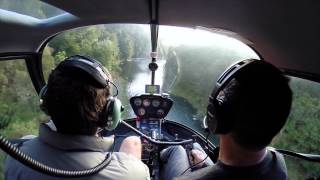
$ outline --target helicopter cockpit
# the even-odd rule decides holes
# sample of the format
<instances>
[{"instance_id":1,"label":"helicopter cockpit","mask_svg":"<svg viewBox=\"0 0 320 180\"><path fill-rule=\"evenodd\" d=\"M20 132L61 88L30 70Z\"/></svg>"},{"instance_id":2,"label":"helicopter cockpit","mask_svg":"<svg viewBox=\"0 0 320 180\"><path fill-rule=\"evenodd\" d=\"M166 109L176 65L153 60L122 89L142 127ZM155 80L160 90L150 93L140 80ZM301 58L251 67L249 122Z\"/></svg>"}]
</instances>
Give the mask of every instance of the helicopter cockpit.
<instances>
[{"instance_id":1,"label":"helicopter cockpit","mask_svg":"<svg viewBox=\"0 0 320 180\"><path fill-rule=\"evenodd\" d=\"M173 145L181 145L187 150L191 150L194 142L199 143L212 160L216 160L218 155L218 141L216 136L209 136L202 123L204 115L207 98L206 94L211 90L215 80L225 68L240 59L259 58L257 54L249 47L238 40L209 32L203 29L194 29L160 26L159 31L159 53L153 52L148 59L148 53L152 48L148 41L148 35L152 33L147 25L113 24L109 25L99 25L79 28L60 33L43 45L42 70L45 79L58 62L69 56L76 54L94 55L104 65L110 69L119 92L118 96L124 105L123 122L113 131L100 131L101 136L116 135L115 152L119 149L122 140L131 135L139 135L142 139L142 161L149 167L151 179L160 179L161 163L159 156L160 150ZM127 34L125 39L134 42L122 45L118 56L124 56L119 61L116 54L101 54L99 47L105 45L105 49L109 51L115 50L115 46L110 46L111 43L120 42L123 34ZM102 41L98 39L108 38L111 33L119 40ZM132 48L133 52L131 55L121 51L123 47ZM133 57L137 49L144 47L140 52L141 57ZM77 41L80 45L80 49L74 49ZM92 45L96 48L87 48L85 43ZM215 51L224 51L218 56ZM143 46L134 46L134 44L146 44ZM93 45L98 42L106 44ZM200 51L203 55L195 54ZM90 36L97 36L96 40ZM174 43L170 42L175 37ZM138 36L141 39L133 39ZM214 59L222 59L220 62ZM218 69L211 72L210 69ZM311 158L306 155L304 158ZM186 38L192 36L194 38ZM83 37L87 36L92 38Z\"/></svg>"},{"instance_id":2,"label":"helicopter cockpit","mask_svg":"<svg viewBox=\"0 0 320 180\"><path fill-rule=\"evenodd\" d=\"M11 12L8 2L0 0L0 25L13 41L8 41L7 46L0 42L0 102L0 119L1 141L1 149L24 164L49 175L61 177L79 177L89 172L85 170L81 172L73 171L65 173L62 169L40 165L9 143L20 143L20 137L31 134L37 135L38 123L47 121L48 117L43 114L38 107L39 98L35 90L39 93L41 88L47 83L50 72L62 61L67 57L77 54L93 57L106 67L112 75L116 93L123 104L122 121L114 131L103 130L98 133L102 136L115 136L114 151L118 151L122 140L131 135L138 135L142 141L142 161L149 167L151 179L155 180L161 179L160 174L162 164L159 158L159 153L168 146L181 145L188 151L192 149L192 144L196 142L204 149L208 156L214 161L218 159L219 143L218 137L208 132L202 120L205 118L209 95L220 74L233 63L246 59L252 58L262 60L274 57L271 49L265 48L268 44L258 45L234 32L222 29L207 28L200 26L189 26L187 20L175 24L167 17L163 19L167 21L166 25L159 24L159 14L155 13L159 2L151 0L150 13L150 21L146 22L142 21L131 22L130 18L121 21L105 19L90 19L93 15L88 10L86 15L87 19L75 7L69 7L71 14L62 10L56 11L42 5L40 16L46 16L42 21L40 17L32 17L28 15ZM270 145L285 156L290 179L317 178L320 172L319 141L318 134L320 126L318 119L320 117L319 94L320 87L314 74L302 73L298 71L292 71L292 67L300 68L298 63L288 63L291 70L285 67L287 62L272 60L291 78L290 85L294 93L294 99L290 116L286 126ZM16 37L10 33L13 28L23 27ZM28 37L34 29L41 33L34 35L34 41L29 41ZM63 7L64 2L48 0L48 3ZM103 168L107 164L108 158L98 166ZM7 21L9 16L15 17L15 22ZM308 66L310 72L314 72L315 67ZM6 156L2 153L0 159L4 162ZM0 165L0 170L3 175L4 167ZM90 174L99 172L91 169ZM267 50L260 53L260 49ZM1 38L6 38L2 33Z\"/></svg>"}]
</instances>

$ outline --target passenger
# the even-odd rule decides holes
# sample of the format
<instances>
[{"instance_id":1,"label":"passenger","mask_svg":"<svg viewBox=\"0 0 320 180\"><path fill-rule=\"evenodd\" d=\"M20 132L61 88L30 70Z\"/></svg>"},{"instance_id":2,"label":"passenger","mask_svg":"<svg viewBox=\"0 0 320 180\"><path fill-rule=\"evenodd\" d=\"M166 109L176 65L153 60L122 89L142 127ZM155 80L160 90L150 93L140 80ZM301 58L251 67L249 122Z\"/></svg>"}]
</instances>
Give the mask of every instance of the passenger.
<instances>
[{"instance_id":1,"label":"passenger","mask_svg":"<svg viewBox=\"0 0 320 180\"><path fill-rule=\"evenodd\" d=\"M82 170L94 167L104 160L108 152L113 151L114 141L114 137L101 137L98 132L103 128L108 127L109 130L114 129L118 122L114 121L113 106L116 102L112 100L110 92L110 75L104 67L96 61L87 57L77 55L68 58L60 63L52 72L49 77L47 88L43 89L42 96L43 102L42 107L52 119L52 123L40 124L39 137L24 142L21 146L22 151L39 161L45 164L55 168L67 170ZM119 152L112 153L111 162L101 171L93 176L83 177L78 179L129 180L150 179L149 170L147 166L141 161L141 143L140 138L132 136L127 138L122 142ZM6 163L5 178L9 180L53 179L61 179L61 178L49 176L36 171L24 165L8 156Z\"/></svg>"},{"instance_id":2,"label":"passenger","mask_svg":"<svg viewBox=\"0 0 320 180\"><path fill-rule=\"evenodd\" d=\"M161 157L165 162L163 176L166 180L172 179L176 176L178 180L189 180L194 179L201 180L212 179L217 180L238 179L281 180L287 179L287 171L283 156L279 153L267 147L284 125L289 114L291 106L292 97L292 93L288 84L288 79L274 66L264 61L252 60L246 60L227 70L219 79L209 99L209 104L207 108L207 120L208 128L215 134L219 135L220 147L218 161L213 165L206 160L205 163L200 163L208 156L200 150L191 150L192 156L190 166L188 162L188 157L185 150L180 146L170 147L161 152ZM199 167L208 166L197 170L184 172L186 168L200 162ZM172 164L172 159L179 160L179 166Z\"/></svg>"}]
</instances>

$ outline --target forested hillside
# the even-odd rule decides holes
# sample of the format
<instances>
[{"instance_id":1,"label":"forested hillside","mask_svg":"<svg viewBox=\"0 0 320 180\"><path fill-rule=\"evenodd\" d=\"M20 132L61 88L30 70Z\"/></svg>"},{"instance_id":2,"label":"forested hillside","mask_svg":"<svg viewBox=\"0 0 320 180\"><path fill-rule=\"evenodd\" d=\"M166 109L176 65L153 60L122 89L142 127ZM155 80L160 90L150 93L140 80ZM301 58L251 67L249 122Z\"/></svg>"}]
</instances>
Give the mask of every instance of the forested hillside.
<instances>
[{"instance_id":1,"label":"forested hillside","mask_svg":"<svg viewBox=\"0 0 320 180\"><path fill-rule=\"evenodd\" d=\"M282 131L273 142L273 146L278 148L291 150L301 152L316 154L320 154L320 85L317 83L297 78L291 78L291 87L294 93L293 96L293 102L290 115L286 125ZM287 166L290 171L289 172L294 179L306 179L306 177L319 177L320 173L320 163L313 163L299 160L299 159L290 158L286 158Z\"/></svg>"}]
</instances>

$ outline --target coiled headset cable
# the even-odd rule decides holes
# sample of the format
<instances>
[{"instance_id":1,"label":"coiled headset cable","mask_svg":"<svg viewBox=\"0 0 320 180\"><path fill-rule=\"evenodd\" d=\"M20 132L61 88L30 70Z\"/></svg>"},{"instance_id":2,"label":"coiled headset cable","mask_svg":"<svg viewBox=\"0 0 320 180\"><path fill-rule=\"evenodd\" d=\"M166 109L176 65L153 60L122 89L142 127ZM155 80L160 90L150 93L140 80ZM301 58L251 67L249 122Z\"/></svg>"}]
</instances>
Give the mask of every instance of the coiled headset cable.
<instances>
[{"instance_id":1,"label":"coiled headset cable","mask_svg":"<svg viewBox=\"0 0 320 180\"><path fill-rule=\"evenodd\" d=\"M88 176L92 175L97 173L103 169L111 162L112 154L114 150L115 142L115 138L113 144L112 152L107 153L105 159L99 164L92 168L83 170L76 170L72 171L59 169L48 166L36 160L35 160L31 157L23 152L13 144L6 139L1 135L0 136L0 148L12 157L23 164L37 171L51 176L69 178L74 178Z\"/></svg>"}]
</instances>

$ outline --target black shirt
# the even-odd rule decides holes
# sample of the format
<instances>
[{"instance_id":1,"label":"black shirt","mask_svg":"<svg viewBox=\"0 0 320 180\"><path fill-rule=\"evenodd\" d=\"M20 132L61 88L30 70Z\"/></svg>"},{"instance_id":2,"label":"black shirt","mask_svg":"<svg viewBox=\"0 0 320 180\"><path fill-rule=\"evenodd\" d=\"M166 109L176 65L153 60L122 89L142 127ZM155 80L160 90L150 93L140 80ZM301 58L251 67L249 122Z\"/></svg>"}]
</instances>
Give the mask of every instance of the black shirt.
<instances>
[{"instance_id":1,"label":"black shirt","mask_svg":"<svg viewBox=\"0 0 320 180\"><path fill-rule=\"evenodd\" d=\"M256 165L241 167L230 166L225 164L218 160L215 165L204 168L193 172L187 175L181 176L176 178L176 180L217 180L231 180L235 179L240 180L244 179L247 180L283 180L287 179L287 171L283 156L279 152L269 151L267 155L262 162Z\"/></svg>"}]
</instances>

